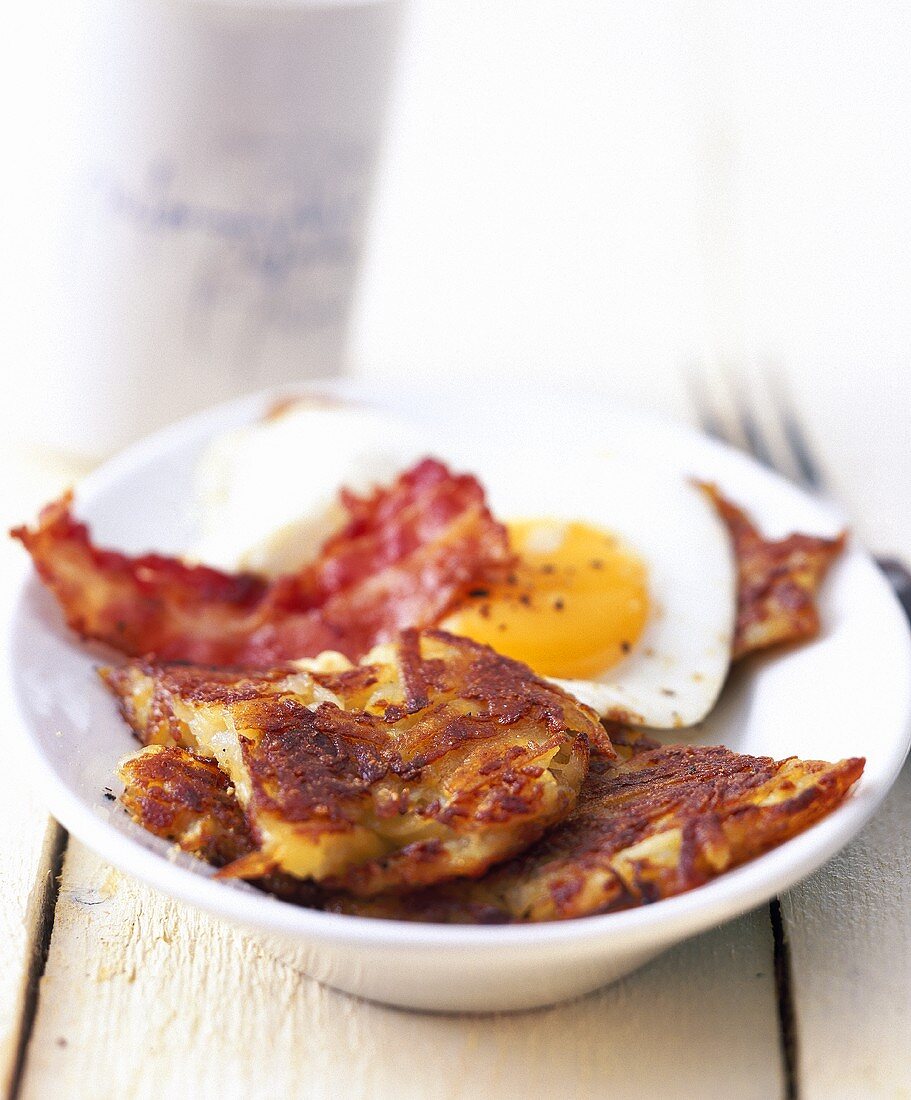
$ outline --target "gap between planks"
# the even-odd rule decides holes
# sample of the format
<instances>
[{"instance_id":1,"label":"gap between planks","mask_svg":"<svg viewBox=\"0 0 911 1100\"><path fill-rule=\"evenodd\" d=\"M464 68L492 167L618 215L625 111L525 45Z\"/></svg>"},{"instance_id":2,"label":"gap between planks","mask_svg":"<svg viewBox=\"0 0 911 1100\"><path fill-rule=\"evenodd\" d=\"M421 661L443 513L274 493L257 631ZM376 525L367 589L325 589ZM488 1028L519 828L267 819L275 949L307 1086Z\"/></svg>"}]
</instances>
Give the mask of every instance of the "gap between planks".
<instances>
[{"instance_id":1,"label":"gap between planks","mask_svg":"<svg viewBox=\"0 0 911 1100\"><path fill-rule=\"evenodd\" d=\"M26 951L27 964L23 971L18 1003L18 1019L11 1034L8 1073L5 1090L11 1100L16 1100L20 1092L26 1056L36 1017L40 984L45 970L54 925L61 873L68 842L68 833L53 818L49 818L47 830L25 919Z\"/></svg>"},{"instance_id":2,"label":"gap between planks","mask_svg":"<svg viewBox=\"0 0 911 1100\"><path fill-rule=\"evenodd\" d=\"M793 973L785 925L782 916L780 899L776 897L768 904L773 944L773 967L777 1004L777 1013L784 1083L784 1100L800 1100L799 1072L797 1018L793 995Z\"/></svg>"}]
</instances>

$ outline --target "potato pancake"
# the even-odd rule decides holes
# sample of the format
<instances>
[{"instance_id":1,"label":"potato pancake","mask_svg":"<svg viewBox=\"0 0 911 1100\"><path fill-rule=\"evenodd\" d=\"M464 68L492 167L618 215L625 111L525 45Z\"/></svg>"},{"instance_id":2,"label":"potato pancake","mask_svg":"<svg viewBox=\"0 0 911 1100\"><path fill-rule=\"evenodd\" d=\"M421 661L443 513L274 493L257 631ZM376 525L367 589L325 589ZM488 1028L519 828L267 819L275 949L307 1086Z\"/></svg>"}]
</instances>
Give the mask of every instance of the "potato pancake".
<instances>
[{"instance_id":1,"label":"potato pancake","mask_svg":"<svg viewBox=\"0 0 911 1100\"><path fill-rule=\"evenodd\" d=\"M863 759L848 759L835 764L791 758L781 761L738 754L721 747L662 746L633 734L626 746L618 743L619 760L593 759L575 811L530 849L475 882L453 883L409 895L365 900L339 895L325 899L323 907L336 912L393 919L467 923L547 921L609 912L654 902L688 891L786 841L834 809L863 771Z\"/></svg>"},{"instance_id":2,"label":"potato pancake","mask_svg":"<svg viewBox=\"0 0 911 1100\"><path fill-rule=\"evenodd\" d=\"M214 761L175 746L150 745L123 759L117 773L125 786L120 799L134 821L147 831L177 845L183 850L216 867L221 867L255 851L257 845L229 780ZM321 895L315 885L276 872L252 881L254 885L283 899L304 905L319 905Z\"/></svg>"},{"instance_id":3,"label":"potato pancake","mask_svg":"<svg viewBox=\"0 0 911 1100\"><path fill-rule=\"evenodd\" d=\"M491 865L525 849L572 810L587 768L589 738L607 741L594 714L558 688L485 646L438 631L405 631L397 642L375 648L359 666L334 653L258 675L184 666L129 665L101 672L137 735L146 743L179 746L215 760L232 784L258 849L226 867L224 873L248 878L279 871L367 896L382 891L419 887L455 877L480 875Z\"/></svg>"},{"instance_id":4,"label":"potato pancake","mask_svg":"<svg viewBox=\"0 0 911 1100\"><path fill-rule=\"evenodd\" d=\"M409 893L365 898L337 892L306 891L306 885L278 875L257 884L291 901L350 915L432 922L493 923L565 919L635 907L685 892L780 844L835 809L863 770L863 760L849 759L836 764L746 756L715 747L663 746L633 731L625 733L615 726L612 731L621 757L616 762L594 759L574 812L527 851L476 880L453 881ZM251 839L242 812L212 814L208 803L226 798L217 767L201 770L198 759L183 750L154 748L136 754L123 764L121 774L128 787L123 799L134 818L152 831L207 859L200 834L216 852L246 851ZM161 815L157 807L162 762L167 758L170 778L186 768L190 787L212 787L199 809ZM184 784L174 779L179 800ZM156 754L148 764L140 763L149 752Z\"/></svg>"},{"instance_id":5,"label":"potato pancake","mask_svg":"<svg viewBox=\"0 0 911 1100\"><path fill-rule=\"evenodd\" d=\"M151 745L123 759L118 767L118 776L125 785L121 800L131 817L151 833L178 844L182 849L219 868L257 849L229 779L213 760L204 758L180 748Z\"/></svg>"},{"instance_id":6,"label":"potato pancake","mask_svg":"<svg viewBox=\"0 0 911 1100\"><path fill-rule=\"evenodd\" d=\"M844 533L833 540L794 532L781 540L768 540L744 511L725 498L715 485L705 483L701 484L726 526L732 541L738 573L738 597L737 616L731 659L737 660L752 652L781 644L812 639L819 633L820 623L815 597L829 567L842 550L847 539Z\"/></svg>"}]
</instances>

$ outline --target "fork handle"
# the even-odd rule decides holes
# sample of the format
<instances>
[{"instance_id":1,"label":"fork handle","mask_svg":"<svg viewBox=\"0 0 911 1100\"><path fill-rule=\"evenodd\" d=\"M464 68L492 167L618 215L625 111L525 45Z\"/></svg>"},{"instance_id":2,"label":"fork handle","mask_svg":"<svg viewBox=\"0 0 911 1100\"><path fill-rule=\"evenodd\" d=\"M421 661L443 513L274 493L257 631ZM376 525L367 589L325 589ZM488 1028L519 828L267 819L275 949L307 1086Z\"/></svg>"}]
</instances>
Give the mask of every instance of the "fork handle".
<instances>
[{"instance_id":1,"label":"fork handle","mask_svg":"<svg viewBox=\"0 0 911 1100\"><path fill-rule=\"evenodd\" d=\"M909 620L911 623L911 571L898 559L884 557L877 557L876 562L885 575L891 585Z\"/></svg>"}]
</instances>

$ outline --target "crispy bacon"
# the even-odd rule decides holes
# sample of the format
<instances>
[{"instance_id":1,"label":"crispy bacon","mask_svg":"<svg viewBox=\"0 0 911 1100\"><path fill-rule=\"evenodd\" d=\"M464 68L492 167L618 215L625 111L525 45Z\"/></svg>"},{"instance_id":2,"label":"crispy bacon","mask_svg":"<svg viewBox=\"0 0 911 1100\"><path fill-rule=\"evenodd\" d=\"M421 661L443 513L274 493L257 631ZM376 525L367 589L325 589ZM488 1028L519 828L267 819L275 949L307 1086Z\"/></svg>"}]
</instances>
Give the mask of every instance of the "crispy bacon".
<instances>
[{"instance_id":1,"label":"crispy bacon","mask_svg":"<svg viewBox=\"0 0 911 1100\"><path fill-rule=\"evenodd\" d=\"M333 648L354 660L404 628L431 625L440 619L469 587L495 579L511 562L505 528L491 517L481 485L471 476L453 474L440 462L427 458L400 476L393 485L362 498L342 492L349 521L324 545L317 559L296 573L270 581L251 573L232 574L152 553L136 557L94 546L87 527L72 517L70 493L45 508L35 529L20 527L10 533L25 544L43 580L55 595L71 628L84 638L102 641L131 656L150 655L158 659L259 668Z\"/></svg>"},{"instance_id":2,"label":"crispy bacon","mask_svg":"<svg viewBox=\"0 0 911 1100\"><path fill-rule=\"evenodd\" d=\"M846 534L830 539L794 533L778 541L766 539L745 512L724 497L715 484L702 484L704 489L728 529L733 544L738 570L738 605L732 657L736 660L754 651L787 642L808 640L819 634L820 622L815 597L828 568L844 547Z\"/></svg>"}]
</instances>

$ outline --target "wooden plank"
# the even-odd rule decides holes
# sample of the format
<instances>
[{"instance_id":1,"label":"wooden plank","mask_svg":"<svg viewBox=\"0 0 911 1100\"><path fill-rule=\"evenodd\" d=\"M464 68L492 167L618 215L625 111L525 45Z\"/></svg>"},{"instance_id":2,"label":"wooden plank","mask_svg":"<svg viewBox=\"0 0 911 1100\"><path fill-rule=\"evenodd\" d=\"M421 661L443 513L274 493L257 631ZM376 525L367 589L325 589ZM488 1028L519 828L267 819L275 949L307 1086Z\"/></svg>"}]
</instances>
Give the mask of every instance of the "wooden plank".
<instances>
[{"instance_id":1,"label":"wooden plank","mask_svg":"<svg viewBox=\"0 0 911 1100\"><path fill-rule=\"evenodd\" d=\"M0 826L7 837L14 828L15 844L3 844L0 854L0 882L2 889L0 900L0 1096L12 1090L31 1013L34 984L43 961L47 929L53 917L54 895L54 876L63 832L26 790L5 793L0 815Z\"/></svg>"},{"instance_id":2,"label":"wooden plank","mask_svg":"<svg viewBox=\"0 0 911 1100\"><path fill-rule=\"evenodd\" d=\"M510 1016L467 1017L422 1015L361 1002L318 985L263 953L246 934L172 901L113 869L74 841L67 853L52 943L24 1078L24 1100L42 1100L49 1088L70 1098L96 1096L101 1068L106 1093L134 1098L183 1097L427 1097L567 1095L580 1098L649 1096L767 1097L781 1094L771 940L766 907L674 949L629 978L570 1005Z\"/></svg>"},{"instance_id":3,"label":"wooden plank","mask_svg":"<svg viewBox=\"0 0 911 1100\"><path fill-rule=\"evenodd\" d=\"M908 1052L911 1033L911 831L911 766L907 764L886 803L858 838L825 867L781 899L791 959L798 1045L798 1070L804 1099L911 1096L911 1059Z\"/></svg>"},{"instance_id":4,"label":"wooden plank","mask_svg":"<svg viewBox=\"0 0 911 1100\"><path fill-rule=\"evenodd\" d=\"M0 835L15 841L0 844L0 1096L11 1089L28 1014L32 983L42 962L44 927L49 918L48 901L52 899L53 876L61 838L59 827L48 816L39 797L25 781L6 783L0 805ZM4 490L0 497L0 531L33 515L39 505L61 490L80 470L64 459L20 449L0 451L0 464L4 473ZM23 551L6 538L0 538L0 620L7 621L14 595L10 581L18 575ZM27 770L18 747L18 733L9 698L0 695L0 724L16 775L25 775ZM0 659L6 664L6 652L0 652Z\"/></svg>"}]
</instances>

